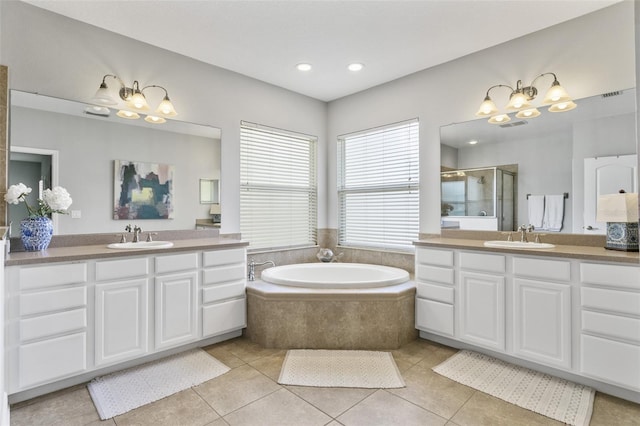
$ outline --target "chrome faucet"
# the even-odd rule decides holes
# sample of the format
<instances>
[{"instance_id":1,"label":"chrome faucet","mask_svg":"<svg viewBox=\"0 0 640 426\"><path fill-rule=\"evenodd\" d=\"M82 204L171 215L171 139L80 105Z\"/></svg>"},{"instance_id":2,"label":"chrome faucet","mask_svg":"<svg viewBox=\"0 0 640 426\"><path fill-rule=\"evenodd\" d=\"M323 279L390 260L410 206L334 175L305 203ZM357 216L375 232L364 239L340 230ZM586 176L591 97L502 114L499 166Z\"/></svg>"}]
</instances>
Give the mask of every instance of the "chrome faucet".
<instances>
[{"instance_id":1,"label":"chrome faucet","mask_svg":"<svg viewBox=\"0 0 640 426\"><path fill-rule=\"evenodd\" d=\"M255 267L264 265L269 264L274 267L276 266L274 262L269 260L260 263L256 263L252 257L248 265L248 280L250 281L254 281L255 279Z\"/></svg>"},{"instance_id":2,"label":"chrome faucet","mask_svg":"<svg viewBox=\"0 0 640 426\"><path fill-rule=\"evenodd\" d=\"M525 224L518 226L517 232L520 232L521 234L520 242L528 242L526 234L526 232L531 232L535 229L533 225L529 224L530 225L523 225Z\"/></svg>"}]
</instances>

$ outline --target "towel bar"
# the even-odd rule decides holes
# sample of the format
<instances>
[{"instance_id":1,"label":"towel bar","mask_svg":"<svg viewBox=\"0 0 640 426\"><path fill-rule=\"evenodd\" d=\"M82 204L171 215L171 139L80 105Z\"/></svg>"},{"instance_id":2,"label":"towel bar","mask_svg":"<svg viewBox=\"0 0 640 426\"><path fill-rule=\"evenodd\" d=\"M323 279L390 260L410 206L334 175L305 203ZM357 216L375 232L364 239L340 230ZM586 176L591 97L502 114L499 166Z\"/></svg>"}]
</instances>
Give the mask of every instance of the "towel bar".
<instances>
[{"instance_id":1,"label":"towel bar","mask_svg":"<svg viewBox=\"0 0 640 426\"><path fill-rule=\"evenodd\" d=\"M568 199L569 197L569 193L565 192L564 194L563 192L564 199ZM526 198L529 199L529 197L533 194L526 194Z\"/></svg>"}]
</instances>

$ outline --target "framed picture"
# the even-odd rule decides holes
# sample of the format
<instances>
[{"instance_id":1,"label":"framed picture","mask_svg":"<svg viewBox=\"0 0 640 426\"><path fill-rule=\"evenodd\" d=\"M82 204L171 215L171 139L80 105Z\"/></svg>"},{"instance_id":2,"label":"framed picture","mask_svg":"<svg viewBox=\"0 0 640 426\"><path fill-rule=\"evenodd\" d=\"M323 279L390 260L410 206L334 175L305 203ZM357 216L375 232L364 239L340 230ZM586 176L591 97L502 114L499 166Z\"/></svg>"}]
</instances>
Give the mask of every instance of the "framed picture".
<instances>
[{"instance_id":1,"label":"framed picture","mask_svg":"<svg viewBox=\"0 0 640 426\"><path fill-rule=\"evenodd\" d=\"M173 189L174 165L141 162L125 160L114 160L114 205L113 216L115 220L150 219L173 219L173 200L174 196Z\"/></svg>"}]
</instances>

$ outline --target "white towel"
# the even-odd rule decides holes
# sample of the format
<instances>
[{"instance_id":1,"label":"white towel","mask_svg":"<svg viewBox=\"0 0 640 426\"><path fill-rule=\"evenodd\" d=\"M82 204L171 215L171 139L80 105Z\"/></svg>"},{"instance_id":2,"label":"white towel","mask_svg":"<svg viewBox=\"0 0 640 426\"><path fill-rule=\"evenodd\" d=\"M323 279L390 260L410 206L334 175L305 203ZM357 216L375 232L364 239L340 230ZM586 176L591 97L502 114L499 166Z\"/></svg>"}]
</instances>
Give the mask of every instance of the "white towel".
<instances>
[{"instance_id":1,"label":"white towel","mask_svg":"<svg viewBox=\"0 0 640 426\"><path fill-rule=\"evenodd\" d=\"M544 212L545 208L545 195L529 195L528 200L528 213L529 219L528 223L534 226L535 229L541 229L543 225Z\"/></svg>"},{"instance_id":2,"label":"white towel","mask_svg":"<svg viewBox=\"0 0 640 426\"><path fill-rule=\"evenodd\" d=\"M564 210L564 194L559 195L546 195L544 203L545 204L542 228L548 231L555 232L560 232L563 226Z\"/></svg>"}]
</instances>

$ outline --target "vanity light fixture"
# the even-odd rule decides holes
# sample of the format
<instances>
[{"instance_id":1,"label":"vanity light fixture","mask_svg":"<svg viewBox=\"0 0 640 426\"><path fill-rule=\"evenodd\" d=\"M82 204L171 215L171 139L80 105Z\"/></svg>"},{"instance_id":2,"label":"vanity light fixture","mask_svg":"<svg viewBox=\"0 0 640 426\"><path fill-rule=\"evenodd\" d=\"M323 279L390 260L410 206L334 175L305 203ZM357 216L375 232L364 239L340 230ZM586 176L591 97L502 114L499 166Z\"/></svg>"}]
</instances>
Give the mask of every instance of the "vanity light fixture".
<instances>
[{"instance_id":1,"label":"vanity light fixture","mask_svg":"<svg viewBox=\"0 0 640 426\"><path fill-rule=\"evenodd\" d=\"M151 110L143 91L152 88L158 88L164 90L164 96L154 113L162 117L147 115L146 121L153 123L163 123L167 121L163 117L173 117L177 115L175 108L171 102L167 91L164 87L156 85L150 85L140 88L139 83L136 79L131 87L127 87L121 79L114 75L108 74L103 76L102 82L93 98L91 100L92 103L103 106L112 106L118 104L118 100L113 97L106 83L108 77L117 80L120 85L118 93L121 100L125 102L128 108L134 111L130 111L123 109L116 114L121 118L136 119L141 117L135 111L144 112Z\"/></svg>"},{"instance_id":2,"label":"vanity light fixture","mask_svg":"<svg viewBox=\"0 0 640 426\"><path fill-rule=\"evenodd\" d=\"M550 105L547 111L554 112L565 112L573 109L577 106L572 100L563 87L559 83L555 74L550 73L544 73L535 78L529 86L524 86L521 80L517 81L515 89L510 86L501 84L492 86L487 90L486 95L475 116L484 117L490 117L488 121L493 124L501 124L510 121L510 117L505 113L501 113L489 94L494 89L500 87L508 88L511 92L505 109L509 111L517 111L516 118L534 118L541 115L540 111L530 103L538 96L538 90L535 86L536 81L545 76L551 75L554 79L551 86L547 91L541 105Z\"/></svg>"}]
</instances>

